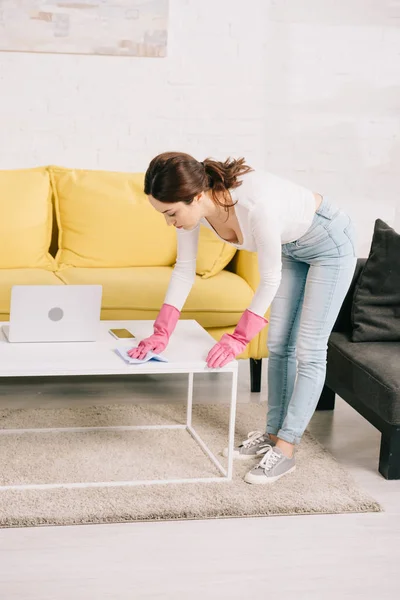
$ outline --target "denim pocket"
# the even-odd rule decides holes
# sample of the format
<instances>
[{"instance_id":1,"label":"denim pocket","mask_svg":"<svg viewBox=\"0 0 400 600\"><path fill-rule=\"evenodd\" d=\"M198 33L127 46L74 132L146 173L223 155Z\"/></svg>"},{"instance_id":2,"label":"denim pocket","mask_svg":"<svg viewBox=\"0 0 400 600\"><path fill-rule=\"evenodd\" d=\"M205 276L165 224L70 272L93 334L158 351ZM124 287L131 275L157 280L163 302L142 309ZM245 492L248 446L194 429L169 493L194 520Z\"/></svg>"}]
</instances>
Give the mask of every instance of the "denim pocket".
<instances>
[{"instance_id":1,"label":"denim pocket","mask_svg":"<svg viewBox=\"0 0 400 600\"><path fill-rule=\"evenodd\" d=\"M321 222L317 222L302 236L298 239L295 243L297 247L301 247L314 246L324 240L328 235L327 230Z\"/></svg>"}]
</instances>

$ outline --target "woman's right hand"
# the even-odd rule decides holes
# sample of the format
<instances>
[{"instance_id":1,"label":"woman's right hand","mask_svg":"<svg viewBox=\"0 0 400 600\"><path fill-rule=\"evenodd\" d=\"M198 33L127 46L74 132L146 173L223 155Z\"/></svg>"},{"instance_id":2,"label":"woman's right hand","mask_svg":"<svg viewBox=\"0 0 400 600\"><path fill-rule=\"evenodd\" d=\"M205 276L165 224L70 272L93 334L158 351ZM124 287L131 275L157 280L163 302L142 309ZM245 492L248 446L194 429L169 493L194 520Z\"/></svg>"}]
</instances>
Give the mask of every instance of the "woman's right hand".
<instances>
[{"instance_id":1,"label":"woman's right hand","mask_svg":"<svg viewBox=\"0 0 400 600\"><path fill-rule=\"evenodd\" d=\"M131 349L126 353L132 358L143 360L146 356L149 351L158 354L162 352L167 346L169 340L168 336L157 333L150 336L151 337L146 338L139 343L138 346Z\"/></svg>"},{"instance_id":2,"label":"woman's right hand","mask_svg":"<svg viewBox=\"0 0 400 600\"><path fill-rule=\"evenodd\" d=\"M163 304L157 317L154 324L154 334L142 340L138 345L138 346L128 351L128 355L132 358L140 359L140 360L144 359L149 351L159 354L167 347L170 337L175 328L180 316L180 311L171 305Z\"/></svg>"}]
</instances>

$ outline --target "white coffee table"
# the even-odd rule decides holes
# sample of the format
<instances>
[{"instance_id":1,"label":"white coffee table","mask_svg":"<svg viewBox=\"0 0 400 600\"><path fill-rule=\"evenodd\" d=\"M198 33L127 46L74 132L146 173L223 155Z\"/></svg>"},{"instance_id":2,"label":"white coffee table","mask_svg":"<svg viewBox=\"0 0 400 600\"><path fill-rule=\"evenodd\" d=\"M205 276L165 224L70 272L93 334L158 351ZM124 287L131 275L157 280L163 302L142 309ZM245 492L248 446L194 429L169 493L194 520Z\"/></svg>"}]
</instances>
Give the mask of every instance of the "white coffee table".
<instances>
[{"instance_id":1,"label":"white coffee table","mask_svg":"<svg viewBox=\"0 0 400 600\"><path fill-rule=\"evenodd\" d=\"M116 340L107 332L111 328L128 328L136 337L137 341L153 333L153 321L101 321L97 342L77 343L8 343L1 326L9 324L0 322L0 377L103 375L116 375L171 374L184 373L188 374L188 383L186 424L133 426L29 429L1 429L0 435L7 435L37 432L46 433L60 431L68 431L75 432L103 430L183 429L189 433L215 465L222 475L214 477L175 479L37 484L0 486L1 490L16 489L80 488L124 486L176 483L228 481L232 480L234 434L236 410L238 363L233 361L221 369L209 369L204 361L215 340L194 320L180 320L167 348L163 353L169 363L154 362L138 365L129 365L114 352L117 346L133 346L131 341ZM225 468L196 432L192 425L193 377L195 373L205 373L211 371L217 373L230 373L232 378L229 419L227 468Z\"/></svg>"}]
</instances>

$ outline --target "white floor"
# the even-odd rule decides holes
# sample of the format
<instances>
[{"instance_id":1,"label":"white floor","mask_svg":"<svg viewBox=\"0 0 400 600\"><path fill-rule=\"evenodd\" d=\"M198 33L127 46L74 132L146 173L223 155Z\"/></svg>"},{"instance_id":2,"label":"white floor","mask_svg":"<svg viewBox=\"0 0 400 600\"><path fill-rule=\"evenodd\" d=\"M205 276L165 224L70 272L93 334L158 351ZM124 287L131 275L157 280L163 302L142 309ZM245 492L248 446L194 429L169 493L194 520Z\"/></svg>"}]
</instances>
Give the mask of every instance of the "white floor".
<instances>
[{"instance_id":1,"label":"white floor","mask_svg":"<svg viewBox=\"0 0 400 600\"><path fill-rule=\"evenodd\" d=\"M296 600L391 599L400 597L400 481L387 481L377 472L380 434L339 398L334 413L316 413L309 428L312 432L353 475L360 484L383 505L385 512L377 514L306 516L126 524L67 527L52 527L0 530L0 600L98 600L145 599L198 600L263 598L287 596ZM34 401L46 406L83 404L76 393L61 391L57 396L57 386L51 384L42 390L23 391L16 397L3 388L0 406L26 406ZM185 381L150 380L142 378L134 394L150 401L175 401L184 389ZM211 374L197 388L196 401L223 400L227 387ZM262 395L249 393L248 363L242 362L240 366L239 402L256 402L265 397L266 363ZM99 398L101 402L126 401L128 391L119 389L113 396L104 388L103 395L81 391L90 405Z\"/></svg>"}]
</instances>

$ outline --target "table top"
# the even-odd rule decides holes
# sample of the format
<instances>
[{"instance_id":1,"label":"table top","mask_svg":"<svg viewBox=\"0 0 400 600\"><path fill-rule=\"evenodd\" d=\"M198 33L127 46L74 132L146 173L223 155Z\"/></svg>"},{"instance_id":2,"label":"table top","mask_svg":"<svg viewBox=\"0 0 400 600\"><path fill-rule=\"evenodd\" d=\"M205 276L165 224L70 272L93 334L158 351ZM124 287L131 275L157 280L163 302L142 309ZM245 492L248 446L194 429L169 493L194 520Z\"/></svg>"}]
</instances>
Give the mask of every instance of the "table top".
<instances>
[{"instance_id":1,"label":"table top","mask_svg":"<svg viewBox=\"0 0 400 600\"><path fill-rule=\"evenodd\" d=\"M153 333L153 320L122 320L120 321L100 321L98 340L93 342L42 343L9 343L2 330L2 326L9 323L0 322L0 377L39 376L143 374L225 372L237 372L237 360L233 361L221 369L209 369L205 362L208 352L216 342L195 320L180 320L163 355L168 359L167 363L153 361L142 364L128 365L115 351L116 347L130 348ZM112 328L128 328L135 336L134 340L116 340L108 331Z\"/></svg>"}]
</instances>

